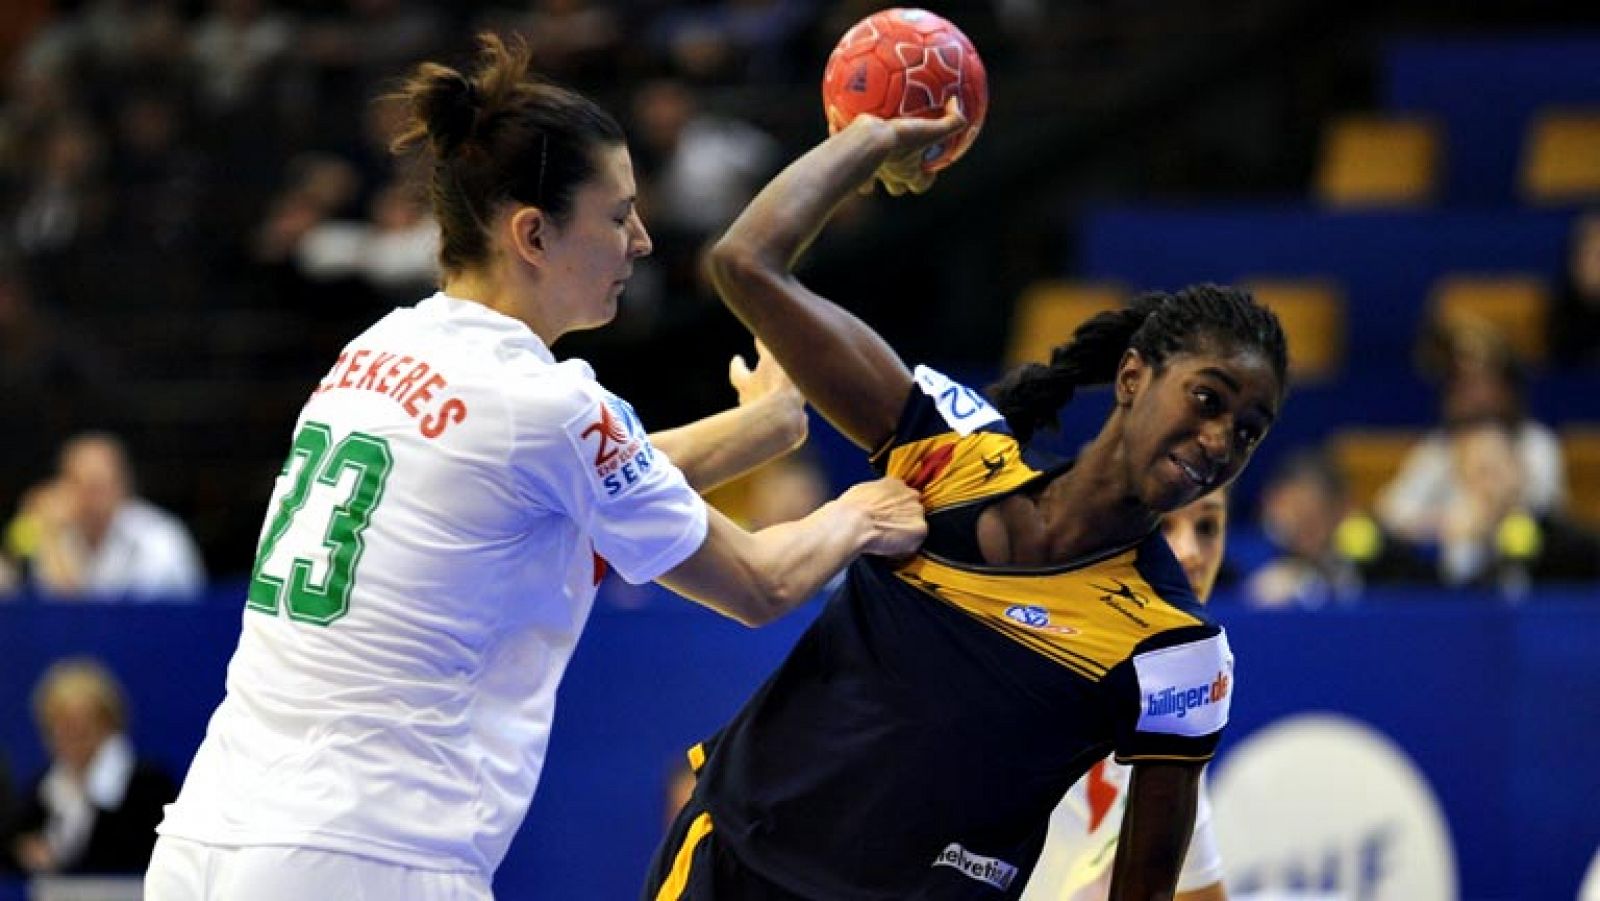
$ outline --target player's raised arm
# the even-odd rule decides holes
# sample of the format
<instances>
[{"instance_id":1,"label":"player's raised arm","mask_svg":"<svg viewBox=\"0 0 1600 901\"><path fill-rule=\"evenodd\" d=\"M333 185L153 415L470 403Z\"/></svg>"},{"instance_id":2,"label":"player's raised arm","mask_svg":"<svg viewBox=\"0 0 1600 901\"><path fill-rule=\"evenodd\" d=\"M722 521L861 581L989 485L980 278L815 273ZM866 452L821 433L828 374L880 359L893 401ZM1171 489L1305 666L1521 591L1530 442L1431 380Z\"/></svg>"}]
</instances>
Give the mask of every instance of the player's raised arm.
<instances>
[{"instance_id":1,"label":"player's raised arm","mask_svg":"<svg viewBox=\"0 0 1600 901\"><path fill-rule=\"evenodd\" d=\"M1127 804L1115 859L1109 901L1152 901L1156 899L1172 899L1192 831L1203 764L1199 762L1173 761L1136 764L1133 769Z\"/></svg>"},{"instance_id":2,"label":"player's raised arm","mask_svg":"<svg viewBox=\"0 0 1600 901\"><path fill-rule=\"evenodd\" d=\"M884 120L863 115L790 165L763 189L709 253L709 273L721 297L746 326L769 348L812 404L841 431L863 448L876 448L893 432L912 377L894 350L869 326L837 305L809 290L792 272L796 262L844 199L877 177L893 194L927 189L934 176L921 170L921 150L958 132L967 122L953 103L941 118Z\"/></svg>"},{"instance_id":3,"label":"player's raised arm","mask_svg":"<svg viewBox=\"0 0 1600 901\"><path fill-rule=\"evenodd\" d=\"M683 473L691 486L702 495L764 464L796 450L805 441L808 431L805 401L782 368L757 341L757 365L752 371L740 355L730 360L729 379L738 396L738 406L676 428L651 433L651 440Z\"/></svg>"}]
</instances>

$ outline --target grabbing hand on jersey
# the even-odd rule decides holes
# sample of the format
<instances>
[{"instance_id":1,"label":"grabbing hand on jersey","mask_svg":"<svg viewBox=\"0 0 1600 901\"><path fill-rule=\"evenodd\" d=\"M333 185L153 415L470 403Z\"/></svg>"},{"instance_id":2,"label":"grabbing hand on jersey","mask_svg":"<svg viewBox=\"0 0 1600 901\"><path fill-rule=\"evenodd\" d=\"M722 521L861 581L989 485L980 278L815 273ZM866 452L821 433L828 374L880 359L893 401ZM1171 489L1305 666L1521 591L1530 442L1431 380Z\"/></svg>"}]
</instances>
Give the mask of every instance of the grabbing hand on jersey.
<instances>
[{"instance_id":1,"label":"grabbing hand on jersey","mask_svg":"<svg viewBox=\"0 0 1600 901\"><path fill-rule=\"evenodd\" d=\"M921 546L927 531L920 494L898 478L889 477L853 485L834 503L860 511L868 520L869 534L862 553L894 558L913 553Z\"/></svg>"}]
</instances>

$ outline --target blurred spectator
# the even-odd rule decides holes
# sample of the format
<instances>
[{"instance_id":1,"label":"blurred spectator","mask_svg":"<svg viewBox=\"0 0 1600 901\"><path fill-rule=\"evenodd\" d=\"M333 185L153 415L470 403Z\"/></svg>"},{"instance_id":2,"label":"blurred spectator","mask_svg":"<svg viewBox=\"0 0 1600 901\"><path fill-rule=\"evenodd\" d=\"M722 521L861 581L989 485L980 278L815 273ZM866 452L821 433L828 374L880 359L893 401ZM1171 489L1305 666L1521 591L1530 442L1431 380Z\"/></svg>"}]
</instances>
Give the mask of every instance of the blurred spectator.
<instances>
[{"instance_id":1,"label":"blurred spectator","mask_svg":"<svg viewBox=\"0 0 1600 901\"><path fill-rule=\"evenodd\" d=\"M1502 336L1487 324L1459 322L1440 328L1423 349L1423 368L1436 372L1441 380L1442 426L1428 433L1408 455L1396 477L1380 492L1375 510L1387 529L1413 542L1432 542L1438 540L1441 514L1454 503L1460 490L1454 477L1449 438L1450 430L1485 422L1498 422L1511 431L1526 477L1519 500L1532 514L1543 516L1559 511L1566 500L1565 468L1558 438L1550 428L1528 417L1523 405L1523 376L1521 365Z\"/></svg>"},{"instance_id":2,"label":"blurred spectator","mask_svg":"<svg viewBox=\"0 0 1600 901\"><path fill-rule=\"evenodd\" d=\"M1600 212L1589 212L1574 219L1570 238L1568 263L1563 286L1554 308L1550 331L1553 347L1560 360L1569 363L1600 364Z\"/></svg>"},{"instance_id":3,"label":"blurred spectator","mask_svg":"<svg viewBox=\"0 0 1600 901\"><path fill-rule=\"evenodd\" d=\"M103 355L96 353L79 333L68 333L49 312L39 307L31 283L19 266L0 257L0 419L6 436L0 442L0 509L9 508L20 492L22 473L43 471L56 446L81 422L101 415L110 378Z\"/></svg>"},{"instance_id":4,"label":"blurred spectator","mask_svg":"<svg viewBox=\"0 0 1600 901\"><path fill-rule=\"evenodd\" d=\"M720 0L710 3L669 5L654 25L652 41L679 73L700 84L768 82L789 77L793 71L795 45L803 36L814 15L815 0Z\"/></svg>"},{"instance_id":5,"label":"blurred spectator","mask_svg":"<svg viewBox=\"0 0 1600 901\"><path fill-rule=\"evenodd\" d=\"M779 158L779 145L773 138L746 122L705 112L694 89L680 80L660 79L645 84L633 97L633 116L637 131L636 145L649 181L649 210L653 227L681 229L702 238L727 226L774 170Z\"/></svg>"},{"instance_id":6,"label":"blurred spectator","mask_svg":"<svg viewBox=\"0 0 1600 901\"><path fill-rule=\"evenodd\" d=\"M523 11L490 15L484 24L488 27L513 32L526 39L533 53L534 65L540 73L568 83L597 86L617 76L624 35L621 16L609 4L592 0L530 0Z\"/></svg>"},{"instance_id":7,"label":"blurred spectator","mask_svg":"<svg viewBox=\"0 0 1600 901\"><path fill-rule=\"evenodd\" d=\"M1487 422L1455 430L1451 439L1451 458L1459 491L1443 514L1440 532L1440 573L1447 584L1497 588L1511 598L1520 598L1536 583L1600 580L1600 537L1550 513L1535 514L1523 503L1523 488L1527 475L1511 434L1503 424Z\"/></svg>"},{"instance_id":8,"label":"blurred spectator","mask_svg":"<svg viewBox=\"0 0 1600 901\"><path fill-rule=\"evenodd\" d=\"M60 453L58 473L55 479L35 487L25 496L14 533L27 559L33 584L46 594L74 596L123 594L145 598L197 597L206 582L200 555L190 533L175 517L134 494L131 468L121 441L108 433L90 432L71 438Z\"/></svg>"},{"instance_id":9,"label":"blurred spectator","mask_svg":"<svg viewBox=\"0 0 1600 901\"><path fill-rule=\"evenodd\" d=\"M123 690L108 670L92 659L76 658L57 662L48 669L34 690L33 705L40 736L50 755L50 766L23 800L10 850L18 866L32 874L142 873L148 864L163 806L176 798L176 783L155 765L138 759L125 733L127 713Z\"/></svg>"},{"instance_id":10,"label":"blurred spectator","mask_svg":"<svg viewBox=\"0 0 1600 901\"><path fill-rule=\"evenodd\" d=\"M396 300L432 290L438 278L439 228L414 190L402 183L391 183L375 196L368 221L331 220L314 225L302 235L295 248L295 262L306 277L320 281L357 277Z\"/></svg>"},{"instance_id":11,"label":"blurred spectator","mask_svg":"<svg viewBox=\"0 0 1600 901\"><path fill-rule=\"evenodd\" d=\"M1282 555L1251 573L1245 585L1246 601L1257 607L1314 607L1355 602L1369 583L1432 582L1432 574L1426 563L1405 545L1386 534L1374 520L1353 509L1342 477L1324 453L1302 450L1287 457L1274 472L1261 496L1262 525Z\"/></svg>"},{"instance_id":12,"label":"blurred spectator","mask_svg":"<svg viewBox=\"0 0 1600 901\"><path fill-rule=\"evenodd\" d=\"M350 164L339 157L327 154L305 154L290 161L286 167L285 185L273 201L253 240L253 254L257 262L268 264L283 263L292 257L300 243L313 228L343 213L356 196L360 187L358 174Z\"/></svg>"},{"instance_id":13,"label":"blurred spectator","mask_svg":"<svg viewBox=\"0 0 1600 901\"><path fill-rule=\"evenodd\" d=\"M145 91L131 94L118 109L110 163L110 177L116 187L111 229L121 239L169 256L161 261L162 268L173 269L172 252L190 248L201 225L201 197L207 177L204 161L185 134L186 116L176 95L162 91ZM192 269L194 260L183 261Z\"/></svg>"},{"instance_id":14,"label":"blurred spectator","mask_svg":"<svg viewBox=\"0 0 1600 901\"><path fill-rule=\"evenodd\" d=\"M49 123L36 149L36 160L12 218L7 238L28 257L47 257L67 251L86 237L97 232L107 208L107 197L102 180L104 155L103 141L89 119L79 116L68 116Z\"/></svg>"},{"instance_id":15,"label":"blurred spectator","mask_svg":"<svg viewBox=\"0 0 1600 901\"><path fill-rule=\"evenodd\" d=\"M273 73L287 55L295 38L294 26L289 19L266 7L264 0L209 0L207 13L193 28L190 40L190 52L202 105L213 116L226 116L248 107L259 105Z\"/></svg>"}]
</instances>

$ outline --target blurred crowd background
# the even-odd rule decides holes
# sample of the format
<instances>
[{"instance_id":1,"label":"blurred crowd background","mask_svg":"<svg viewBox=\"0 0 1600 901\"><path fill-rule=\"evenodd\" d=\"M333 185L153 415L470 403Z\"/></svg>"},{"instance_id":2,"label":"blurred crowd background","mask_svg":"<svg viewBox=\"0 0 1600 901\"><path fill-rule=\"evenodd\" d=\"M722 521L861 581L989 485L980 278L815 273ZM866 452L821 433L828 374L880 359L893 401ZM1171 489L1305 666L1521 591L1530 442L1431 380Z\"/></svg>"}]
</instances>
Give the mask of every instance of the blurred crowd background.
<instances>
[{"instance_id":1,"label":"blurred crowd background","mask_svg":"<svg viewBox=\"0 0 1600 901\"><path fill-rule=\"evenodd\" d=\"M960 24L981 50L991 78L991 116L975 147L925 198L853 200L807 260L807 281L876 324L906 356L982 385L1016 361L1040 358L1086 317L1143 290L1206 280L1246 283L1288 326L1296 381L1283 419L1231 496L1230 549L1218 603L1301 609L1451 596L1518 605L1549 585L1600 587L1600 15L1590 3L1289 0L966 0L925 4ZM387 148L400 112L384 95L422 58L466 61L481 29L526 37L541 73L594 95L627 126L655 254L637 269L612 327L564 340L557 355L583 357L657 429L731 405L725 364L749 342L699 278L697 255L771 173L824 134L818 83L828 51L845 28L880 5L852 0L466 0L5 0L0 34L0 600L32 605L74 597L221 598L244 578L298 407L347 340L388 309L433 291L437 240L425 202ZM123 702L113 676L91 661L67 661L32 697L41 744L58 764L122 739ZM807 451L721 493L717 502L755 525L796 516L866 471L858 455L818 422ZM34 832L2 850L27 869L71 869L96 854L83 822L49 847L72 849L78 862L47 859ZM1102 414L1089 397L1071 407L1055 449L1069 454ZM614 607L648 606L656 595L614 584L602 597ZM156 799L119 826L145 837ZM43 823L38 794L14 804ZM1427 586L1430 592L1367 591L1378 585Z\"/></svg>"},{"instance_id":2,"label":"blurred crowd background","mask_svg":"<svg viewBox=\"0 0 1600 901\"><path fill-rule=\"evenodd\" d=\"M1523 471L1487 480L1529 480L1527 497L1482 498L1452 531L1484 533L1511 514L1529 513L1542 535L1600 521L1594 406L1580 387L1600 356L1600 222L1581 213L1595 197L1595 65L1552 63L1553 96L1524 98L1494 121L1518 168L1482 176L1464 164L1480 136L1458 133L1448 104L1472 103L1470 82L1435 110L1394 103L1405 37L1564 36L1593 16L1557 4L1505 3L1452 11L1426 3L969 0L933 5L970 33L992 73L992 116L977 149L925 199L864 201L843 212L807 265L812 282L882 327L908 356L986 382L1010 362L1044 354L1082 317L1137 290L1208 278L1247 281L1290 322L1302 393L1236 497L1238 581L1277 555L1306 558L1319 585L1280 573L1261 596L1349 596L1360 576L1420 571L1368 566L1381 547L1410 541L1446 583L1482 578L1486 566L1440 551L1444 492L1460 473L1445 426L1496 420L1508 430ZM26 586L48 525L94 503L62 496L63 447L89 429L121 442L123 471L103 475L187 524L205 570L222 579L245 572L295 409L345 341L386 310L432 290L436 238L424 200L386 148L397 124L396 79L420 58L465 59L483 28L526 36L542 73L593 94L627 123L656 254L636 274L613 327L564 341L558 353L584 356L658 428L726 406L725 360L746 342L699 277L696 255L769 174L823 134L818 78L835 38L875 4L792 0L476 3L97 0L14 0L0 36L0 492L12 582ZM1462 233L1457 246L1390 279L1314 226L1344 214L1381 244L1383 227ZM1182 233L1147 223L1120 237L1111 204L1218 214L1198 224L1227 254L1195 246L1210 268L1158 258ZM1244 206L1309 224L1297 266L1248 254L1283 222L1227 216ZM1522 250L1530 214L1545 243L1517 259L1450 268L1504 225ZM857 475L824 441L815 458L834 485ZM1404 458L1415 439L1428 436L1427 460ZM1544 569L1564 577L1590 575L1577 564ZM1344 521L1371 510L1377 530ZM1320 490L1266 491L1295 480ZM1462 232L1462 215L1490 219ZM1391 214L1368 229L1361 214Z\"/></svg>"}]
</instances>

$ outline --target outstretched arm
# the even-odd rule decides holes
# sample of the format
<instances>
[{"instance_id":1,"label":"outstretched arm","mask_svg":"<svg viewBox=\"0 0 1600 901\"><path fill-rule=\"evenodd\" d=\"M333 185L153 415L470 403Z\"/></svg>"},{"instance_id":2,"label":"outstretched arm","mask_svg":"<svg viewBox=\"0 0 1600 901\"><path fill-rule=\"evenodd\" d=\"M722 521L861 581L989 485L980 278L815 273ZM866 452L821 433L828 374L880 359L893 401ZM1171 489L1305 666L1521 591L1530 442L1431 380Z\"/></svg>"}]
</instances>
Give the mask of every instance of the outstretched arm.
<instances>
[{"instance_id":1,"label":"outstretched arm","mask_svg":"<svg viewBox=\"0 0 1600 901\"><path fill-rule=\"evenodd\" d=\"M752 372L738 355L730 361L729 379L738 394L738 406L673 429L650 434L651 442L682 471L692 488L703 494L797 448L806 439L808 428L804 400L777 361L757 342L758 364Z\"/></svg>"},{"instance_id":2,"label":"outstretched arm","mask_svg":"<svg viewBox=\"0 0 1600 901\"><path fill-rule=\"evenodd\" d=\"M710 507L707 538L693 555L657 580L668 588L746 625L758 626L774 620L813 596L831 577L864 552L892 557L910 553L920 546L927 530L918 493L897 479L885 478L858 484L804 518L748 533L715 509Z\"/></svg>"},{"instance_id":3,"label":"outstretched arm","mask_svg":"<svg viewBox=\"0 0 1600 901\"><path fill-rule=\"evenodd\" d=\"M793 275L793 267L842 201L877 177L894 193L925 190L933 177L921 171L917 156L923 148L965 127L965 120L953 106L942 119L878 119L864 115L790 165L760 192L709 253L710 278L727 305L776 356L807 399L833 424L860 446L873 450L892 434L911 383L910 373L894 351L871 327L830 301L810 291Z\"/></svg>"},{"instance_id":4,"label":"outstretched arm","mask_svg":"<svg viewBox=\"0 0 1600 901\"><path fill-rule=\"evenodd\" d=\"M1193 826L1202 769L1201 762L1174 762L1137 763L1133 769L1126 808L1114 864L1110 901L1168 901L1172 899Z\"/></svg>"}]
</instances>

